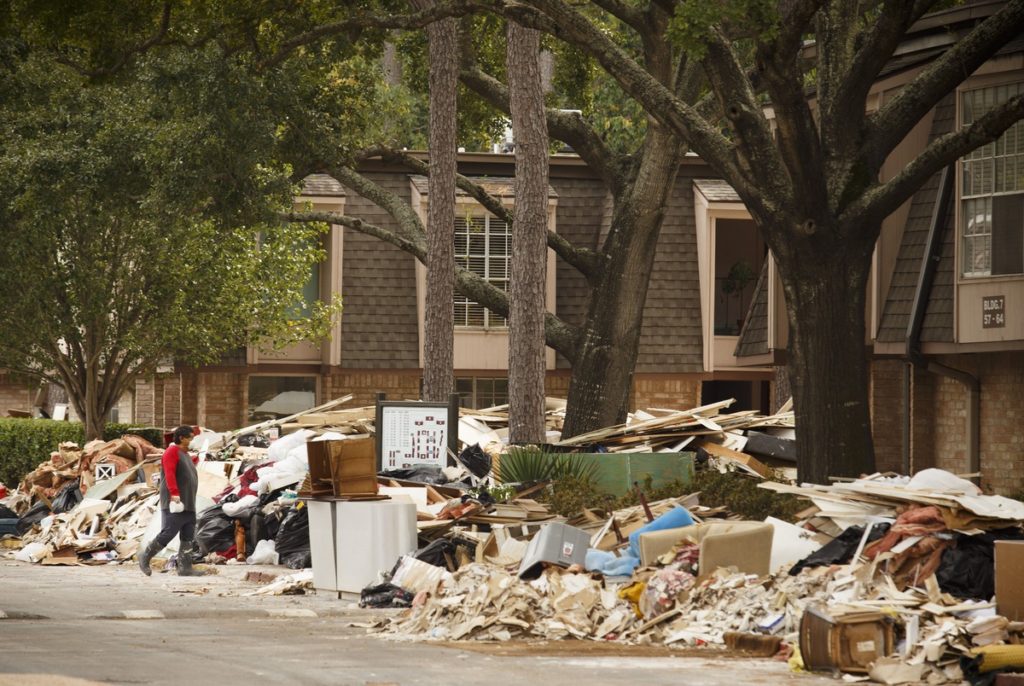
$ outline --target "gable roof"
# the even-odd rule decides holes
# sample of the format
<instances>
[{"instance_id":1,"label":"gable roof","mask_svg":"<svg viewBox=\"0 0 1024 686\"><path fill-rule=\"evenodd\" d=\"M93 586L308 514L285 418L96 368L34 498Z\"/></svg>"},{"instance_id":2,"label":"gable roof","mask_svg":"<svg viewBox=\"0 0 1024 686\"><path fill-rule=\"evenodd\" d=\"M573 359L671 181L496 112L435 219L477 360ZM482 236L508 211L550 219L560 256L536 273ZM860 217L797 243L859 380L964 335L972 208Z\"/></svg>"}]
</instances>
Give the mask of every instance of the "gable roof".
<instances>
[{"instance_id":1,"label":"gable roof","mask_svg":"<svg viewBox=\"0 0 1024 686\"><path fill-rule=\"evenodd\" d=\"M913 302L929 229L938 195L941 172L938 172L914 194L896 262L877 337L878 342L900 342L906 340ZM949 212L943 220L941 257L926 307L921 336L922 342L952 342L954 330L953 311L955 276L955 251L954 212ZM929 142L953 129L955 125L955 94L950 93L936 106Z\"/></svg>"},{"instance_id":2,"label":"gable roof","mask_svg":"<svg viewBox=\"0 0 1024 686\"><path fill-rule=\"evenodd\" d=\"M742 201L736 192L728 182L720 179L694 179L693 184L709 202L721 202L738 203Z\"/></svg>"},{"instance_id":3,"label":"gable roof","mask_svg":"<svg viewBox=\"0 0 1024 686\"><path fill-rule=\"evenodd\" d=\"M346 197L344 186L330 175L321 173L315 173L305 177L302 182L301 196L307 196Z\"/></svg>"}]
</instances>

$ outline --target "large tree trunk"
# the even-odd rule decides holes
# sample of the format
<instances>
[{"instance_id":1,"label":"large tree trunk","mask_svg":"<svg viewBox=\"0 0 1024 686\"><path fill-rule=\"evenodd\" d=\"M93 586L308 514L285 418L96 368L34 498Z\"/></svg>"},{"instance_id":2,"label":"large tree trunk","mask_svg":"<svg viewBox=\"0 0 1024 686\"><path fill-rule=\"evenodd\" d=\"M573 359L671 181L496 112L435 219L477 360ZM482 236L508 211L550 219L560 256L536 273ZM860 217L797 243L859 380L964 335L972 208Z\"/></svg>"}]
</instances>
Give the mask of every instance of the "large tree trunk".
<instances>
[{"instance_id":1,"label":"large tree trunk","mask_svg":"<svg viewBox=\"0 0 1024 686\"><path fill-rule=\"evenodd\" d=\"M430 111L429 122L429 177L427 237L427 278L425 299L423 396L426 401L445 402L454 387L453 363L454 323L453 317L454 267L455 179L457 167L456 102L458 67L458 25L456 19L444 19L428 26Z\"/></svg>"},{"instance_id":2,"label":"large tree trunk","mask_svg":"<svg viewBox=\"0 0 1024 686\"><path fill-rule=\"evenodd\" d=\"M538 31L509 22L507 36L507 62L515 153L515 200L512 242L509 302L510 313L509 382L510 441L515 444L543 442L545 436L544 413L545 350L544 327L547 242L548 167L548 141L543 91L539 66L540 36Z\"/></svg>"},{"instance_id":3,"label":"large tree trunk","mask_svg":"<svg viewBox=\"0 0 1024 686\"><path fill-rule=\"evenodd\" d=\"M635 179L617 201L606 250L609 260L592 292L587 318L584 324L577 358L573 365L563 435L569 437L624 421L628 408L640 338L645 303L668 195L673 187L678 168L680 145L653 124L647 135L638 172Z\"/></svg>"},{"instance_id":4,"label":"large tree trunk","mask_svg":"<svg viewBox=\"0 0 1024 686\"><path fill-rule=\"evenodd\" d=\"M828 477L854 477L874 471L874 456L868 403L868 353L866 347L865 309L866 287L870 266L871 248L841 250L834 241L831 248L792 251L778 256L786 298L789 324L788 369L793 393L798 451L798 473L801 481L828 484Z\"/></svg>"}]
</instances>

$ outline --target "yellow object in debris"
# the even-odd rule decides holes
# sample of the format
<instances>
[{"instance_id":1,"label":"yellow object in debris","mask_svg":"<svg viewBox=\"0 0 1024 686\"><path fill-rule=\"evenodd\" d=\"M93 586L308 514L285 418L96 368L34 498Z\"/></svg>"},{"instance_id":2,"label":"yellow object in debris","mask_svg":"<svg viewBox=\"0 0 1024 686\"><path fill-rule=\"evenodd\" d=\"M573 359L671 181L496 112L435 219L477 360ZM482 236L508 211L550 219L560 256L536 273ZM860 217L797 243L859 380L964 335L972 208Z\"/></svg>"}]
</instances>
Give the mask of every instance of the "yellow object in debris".
<instances>
[{"instance_id":1,"label":"yellow object in debris","mask_svg":"<svg viewBox=\"0 0 1024 686\"><path fill-rule=\"evenodd\" d=\"M1009 668L1024 668L1024 645L1017 645L1005 644L1003 645L990 645L977 648L971 651L972 656L981 656L981 661L978 670L982 673Z\"/></svg>"},{"instance_id":2,"label":"yellow object in debris","mask_svg":"<svg viewBox=\"0 0 1024 686\"><path fill-rule=\"evenodd\" d=\"M791 671L795 673L807 672L799 647L797 645L793 645L793 652L787 663Z\"/></svg>"},{"instance_id":3,"label":"yellow object in debris","mask_svg":"<svg viewBox=\"0 0 1024 686\"><path fill-rule=\"evenodd\" d=\"M639 604L642 595L646 587L646 583L642 582L636 582L619 590L618 593L619 598L626 600L630 603L637 617L643 617Z\"/></svg>"}]
</instances>

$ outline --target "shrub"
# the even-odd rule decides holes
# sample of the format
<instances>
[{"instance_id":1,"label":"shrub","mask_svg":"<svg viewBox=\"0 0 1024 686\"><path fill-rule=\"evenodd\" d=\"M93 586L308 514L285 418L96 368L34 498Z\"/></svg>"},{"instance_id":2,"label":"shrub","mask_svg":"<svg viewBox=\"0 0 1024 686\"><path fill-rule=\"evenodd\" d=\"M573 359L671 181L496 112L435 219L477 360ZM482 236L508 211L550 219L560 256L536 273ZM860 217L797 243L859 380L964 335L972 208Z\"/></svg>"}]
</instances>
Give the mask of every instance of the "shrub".
<instances>
[{"instance_id":1,"label":"shrub","mask_svg":"<svg viewBox=\"0 0 1024 686\"><path fill-rule=\"evenodd\" d=\"M746 519L762 521L769 516L792 522L796 513L806 508L809 504L793 496L758 488L759 481L741 474L732 472L721 473L713 469L704 469L696 473L692 490L700 492L700 504L710 507L723 506L733 513L741 515Z\"/></svg>"},{"instance_id":2,"label":"shrub","mask_svg":"<svg viewBox=\"0 0 1024 686\"><path fill-rule=\"evenodd\" d=\"M551 482L548 487L533 497L539 501L546 503L551 512L569 517L579 513L586 508L608 510L615 500L614 496L604 492L591 478L582 478L570 475L559 478Z\"/></svg>"},{"instance_id":3,"label":"shrub","mask_svg":"<svg viewBox=\"0 0 1024 686\"><path fill-rule=\"evenodd\" d=\"M84 440L84 428L81 423L40 419L22 419L0 418L0 481L12 489L20 482L23 477L48 458L61 442L70 441L82 445ZM111 440L129 432L142 436L158 447L163 447L163 430L156 428L134 427L128 424L108 424L104 432L104 440Z\"/></svg>"},{"instance_id":4,"label":"shrub","mask_svg":"<svg viewBox=\"0 0 1024 686\"><path fill-rule=\"evenodd\" d=\"M157 427L145 427L123 423L110 423L105 426L103 439L107 441L116 439L126 434L132 434L140 436L145 439L158 448L164 448L164 430Z\"/></svg>"},{"instance_id":5,"label":"shrub","mask_svg":"<svg viewBox=\"0 0 1024 686\"><path fill-rule=\"evenodd\" d=\"M81 444L83 437L83 426L79 423L40 419L0 419L0 480L12 489L18 484L24 475L33 470L53 452L61 442L72 441Z\"/></svg>"}]
</instances>

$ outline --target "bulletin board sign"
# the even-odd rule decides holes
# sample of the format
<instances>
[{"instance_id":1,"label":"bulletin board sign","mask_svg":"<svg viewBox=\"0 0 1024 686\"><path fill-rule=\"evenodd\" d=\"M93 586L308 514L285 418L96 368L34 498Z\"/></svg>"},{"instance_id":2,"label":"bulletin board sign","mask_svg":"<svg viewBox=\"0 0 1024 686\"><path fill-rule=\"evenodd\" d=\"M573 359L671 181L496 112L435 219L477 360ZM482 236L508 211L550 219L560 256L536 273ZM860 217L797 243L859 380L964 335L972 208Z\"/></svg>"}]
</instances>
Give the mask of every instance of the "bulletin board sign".
<instances>
[{"instance_id":1,"label":"bulletin board sign","mask_svg":"<svg viewBox=\"0 0 1024 686\"><path fill-rule=\"evenodd\" d=\"M432 403L409 401L388 401L378 400L376 411L376 432L379 471L408 468L423 465L428 465L443 468L449 465L449 451L456 452L458 435L458 404Z\"/></svg>"}]
</instances>

